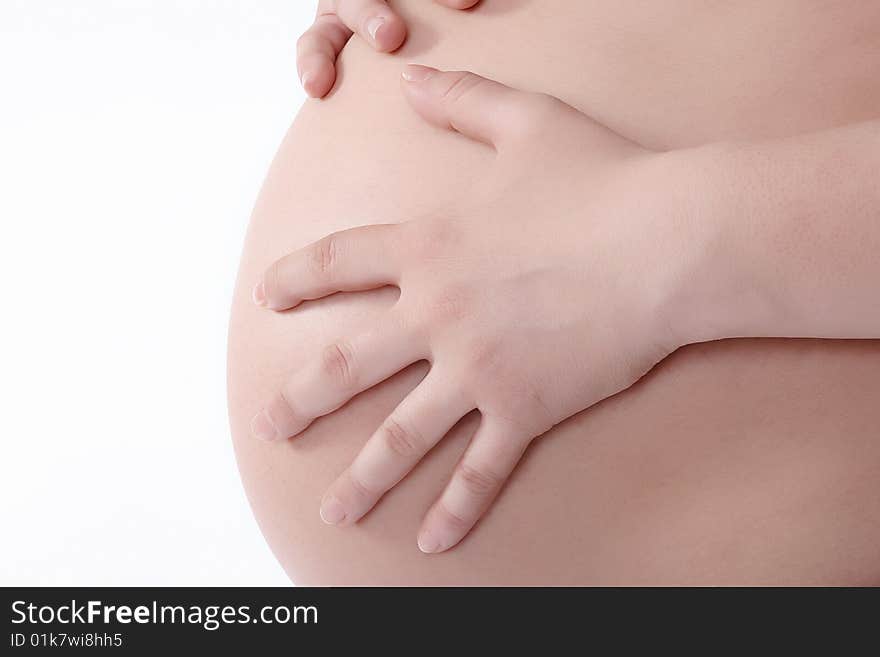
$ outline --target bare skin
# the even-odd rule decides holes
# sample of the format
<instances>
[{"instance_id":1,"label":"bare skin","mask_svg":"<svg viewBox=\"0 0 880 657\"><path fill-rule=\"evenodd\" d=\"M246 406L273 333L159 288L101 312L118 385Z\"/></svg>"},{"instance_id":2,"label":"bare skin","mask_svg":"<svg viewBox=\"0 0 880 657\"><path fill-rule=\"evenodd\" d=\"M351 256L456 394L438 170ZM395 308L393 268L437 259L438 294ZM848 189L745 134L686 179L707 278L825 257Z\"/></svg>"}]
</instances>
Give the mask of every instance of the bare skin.
<instances>
[{"instance_id":1,"label":"bare skin","mask_svg":"<svg viewBox=\"0 0 880 657\"><path fill-rule=\"evenodd\" d=\"M682 349L631 390L557 427L533 447L494 507L464 543L427 565L411 552L417 523L441 489L477 420L472 415L374 510L342 538L293 501L324 493L313 481L329 485L425 369L418 365L312 426L297 443L269 447L246 444L245 410L255 411L263 399L320 346L379 319L396 294L386 290L320 301L264 324L239 306L233 321L231 371L232 413L242 471L264 531L296 582L307 583L482 583L846 581L859 584L876 578L876 499L877 441L869 398L876 384L870 369L857 368L878 356L873 342L725 342ZM430 215L460 199L487 164L484 152L432 132L421 133L433 156L422 160L407 150L420 128L402 112L389 117L388 94L380 95L382 120L394 124L374 142L352 132L346 167L333 169L331 153L309 162L308 141L296 132L303 121L333 120L335 108L344 113L345 99L367 91L357 82L367 76L374 88L389 60L360 59L356 41L344 52L358 68L318 112L305 111L292 132L302 163L284 158L284 146L274 171L287 176L310 169L313 182L334 171L336 197L297 199L279 211L283 180L273 201L272 176L256 212L243 272L265 268L271 260L341 227ZM692 145L702 116L694 112L685 131L658 121L643 121L641 141L673 147ZM740 132L718 131L718 138L781 136L789 132L771 129L776 107L756 90L752 103L764 102L768 117L762 130L749 131L750 112L742 110ZM381 151L394 179L387 186L350 163L355 155ZM701 80L708 98L722 96L734 76ZM306 227L282 228L275 212L310 217ZM592 113L614 114L607 97L604 110L586 90L578 109L593 105ZM434 189L427 207L423 189L411 189L419 174L428 176ZM801 111L802 130L825 127L812 112ZM375 132L378 118L360 98L356 107ZM849 77L837 78L850 99L860 95ZM872 110L854 102L848 116L856 121ZM374 191L368 203L354 203L348 192ZM848 50L871 42L835 35ZM662 467L671 457L681 469L673 475ZM791 465L772 475L766 468L770 463ZM353 207L363 214L356 220L341 220ZM737 53L744 68L761 66ZM774 61L786 61L786 51L777 47ZM827 547L846 535L845 549ZM628 25L645 27L634 12ZM753 61L764 51L749 44ZM458 22L448 33L458 35L465 29ZM730 382L756 379L739 389ZM239 291L237 304L246 301L247 289ZM647 71L645 80L655 81L657 71ZM321 548L337 558L318 558ZM235 339L247 331L249 344ZM686 83L676 88L687 99ZM605 429L593 423L606 416ZM461 18L479 19L479 11Z\"/></svg>"}]
</instances>

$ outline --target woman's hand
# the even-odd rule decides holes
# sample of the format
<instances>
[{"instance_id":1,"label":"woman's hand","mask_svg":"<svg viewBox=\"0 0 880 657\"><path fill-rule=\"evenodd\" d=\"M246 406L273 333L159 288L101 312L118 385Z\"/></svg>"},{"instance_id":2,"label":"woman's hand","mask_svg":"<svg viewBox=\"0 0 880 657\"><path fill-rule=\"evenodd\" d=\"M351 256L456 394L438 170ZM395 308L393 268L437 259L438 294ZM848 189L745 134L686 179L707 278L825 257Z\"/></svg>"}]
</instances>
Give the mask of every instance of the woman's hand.
<instances>
[{"instance_id":1,"label":"woman's hand","mask_svg":"<svg viewBox=\"0 0 880 657\"><path fill-rule=\"evenodd\" d=\"M284 439L302 432L314 419L338 409L356 395L419 360L429 360L430 372L390 415L324 497L320 514L327 523L346 525L361 519L466 413L479 408L481 424L440 498L427 513L417 542L424 552L442 552L459 542L485 512L532 440L564 419L630 386L660 360L684 343L676 328L680 286L690 259L688 249L696 245L672 170L661 154L651 152L615 134L561 101L544 95L519 92L475 75L410 66L404 71L403 90L410 103L428 122L490 145L498 153L493 165L484 171L477 198L467 198L449 215L352 229L333 234L274 263L253 290L256 303L278 311L340 291L357 291L389 285L400 286L401 297L385 318L363 334L352 335L316 354L312 364L294 373L277 396L253 419L254 434L266 439Z\"/></svg>"},{"instance_id":2,"label":"woman's hand","mask_svg":"<svg viewBox=\"0 0 880 657\"><path fill-rule=\"evenodd\" d=\"M406 37L406 27L401 18L393 12L385 0L319 0L315 23L301 36L297 44L297 64L301 83L309 96L319 98L328 94L335 82L336 76L335 62L339 54L353 34L358 34L379 52L392 52L402 45ZM476 5L481 0L433 0L440 4L457 9L467 9Z\"/></svg>"}]
</instances>

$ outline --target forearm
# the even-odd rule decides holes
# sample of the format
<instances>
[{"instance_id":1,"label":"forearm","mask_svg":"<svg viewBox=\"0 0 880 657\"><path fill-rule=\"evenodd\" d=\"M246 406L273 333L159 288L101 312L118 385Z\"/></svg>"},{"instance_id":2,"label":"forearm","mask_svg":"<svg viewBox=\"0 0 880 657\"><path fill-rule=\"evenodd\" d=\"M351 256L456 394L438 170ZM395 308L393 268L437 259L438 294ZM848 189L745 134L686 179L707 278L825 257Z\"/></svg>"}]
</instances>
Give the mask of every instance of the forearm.
<instances>
[{"instance_id":1,"label":"forearm","mask_svg":"<svg viewBox=\"0 0 880 657\"><path fill-rule=\"evenodd\" d=\"M880 330L880 120L782 140L707 146L693 151L692 173L698 198L691 217L697 239L695 248L702 249L687 293L693 321L688 329L694 341L735 337L879 338Z\"/></svg>"}]
</instances>

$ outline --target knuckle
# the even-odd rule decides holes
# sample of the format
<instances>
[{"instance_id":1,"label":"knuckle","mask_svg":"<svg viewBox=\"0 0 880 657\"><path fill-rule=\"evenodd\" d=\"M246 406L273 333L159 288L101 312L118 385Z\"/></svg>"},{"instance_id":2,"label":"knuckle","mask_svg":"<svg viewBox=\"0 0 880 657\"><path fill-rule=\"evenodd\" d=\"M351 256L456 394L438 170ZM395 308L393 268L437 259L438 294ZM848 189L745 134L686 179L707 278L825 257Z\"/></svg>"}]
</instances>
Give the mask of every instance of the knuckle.
<instances>
[{"instance_id":1,"label":"knuckle","mask_svg":"<svg viewBox=\"0 0 880 657\"><path fill-rule=\"evenodd\" d=\"M327 346L323 349L321 358L323 372L328 378L344 389L352 388L356 383L356 373L353 352L348 342L340 341Z\"/></svg>"},{"instance_id":2,"label":"knuckle","mask_svg":"<svg viewBox=\"0 0 880 657\"><path fill-rule=\"evenodd\" d=\"M489 410L485 411L499 426L503 426L509 433L507 447L513 449L520 448L524 451L537 437L542 435L552 427L554 423L544 411L537 408L526 399L518 398L509 398L485 405Z\"/></svg>"},{"instance_id":3,"label":"knuckle","mask_svg":"<svg viewBox=\"0 0 880 657\"><path fill-rule=\"evenodd\" d=\"M296 396L289 386L289 384L285 384L278 392L272 402L268 405L267 410L273 421L278 425L283 425L285 429L294 432L300 431L306 427L313 418L301 410L294 401Z\"/></svg>"},{"instance_id":4,"label":"knuckle","mask_svg":"<svg viewBox=\"0 0 880 657\"><path fill-rule=\"evenodd\" d=\"M297 52L301 55L312 47L314 39L314 35L313 28L311 28L304 32L297 38L296 45Z\"/></svg>"},{"instance_id":5,"label":"knuckle","mask_svg":"<svg viewBox=\"0 0 880 657\"><path fill-rule=\"evenodd\" d=\"M299 36L296 42L296 51L299 58L315 52L326 52L333 47L329 43L328 38L325 32L329 29L329 24L323 16L317 18L313 24L304 32Z\"/></svg>"},{"instance_id":6,"label":"knuckle","mask_svg":"<svg viewBox=\"0 0 880 657\"><path fill-rule=\"evenodd\" d=\"M523 442L524 448L536 437L543 434L554 426L558 414L537 388L529 382L524 382L520 379L512 379L502 376L495 376L493 380L495 386L491 394L485 395L480 402L480 410L494 422L501 422L516 442Z\"/></svg>"},{"instance_id":7,"label":"knuckle","mask_svg":"<svg viewBox=\"0 0 880 657\"><path fill-rule=\"evenodd\" d=\"M355 497L365 500L373 499L377 497L378 493L367 486L356 476L348 469L346 478L349 489Z\"/></svg>"},{"instance_id":8,"label":"knuckle","mask_svg":"<svg viewBox=\"0 0 880 657\"><path fill-rule=\"evenodd\" d=\"M403 234L404 238L405 250L415 262L422 262L426 260L436 259L440 254L456 247L462 238L462 231L455 222L446 218L427 218L418 221L405 224Z\"/></svg>"},{"instance_id":9,"label":"knuckle","mask_svg":"<svg viewBox=\"0 0 880 657\"><path fill-rule=\"evenodd\" d=\"M391 452L399 456L406 457L411 457L416 456L421 453L422 449L423 441L421 437L417 432L401 423L397 418L390 417L383 423L381 434L386 445Z\"/></svg>"},{"instance_id":10,"label":"knuckle","mask_svg":"<svg viewBox=\"0 0 880 657\"><path fill-rule=\"evenodd\" d=\"M486 373L497 372L503 363L501 352L501 345L499 340L495 338L476 338L471 340L465 349L465 356L468 368L473 373Z\"/></svg>"},{"instance_id":11,"label":"knuckle","mask_svg":"<svg viewBox=\"0 0 880 657\"><path fill-rule=\"evenodd\" d=\"M444 267L455 260L460 252L460 244L463 238L462 232L454 222L448 219L426 218L401 225L395 241L395 252L392 256L396 258L402 275L425 277L429 280L436 280L437 266Z\"/></svg>"},{"instance_id":12,"label":"knuckle","mask_svg":"<svg viewBox=\"0 0 880 657\"><path fill-rule=\"evenodd\" d=\"M527 139L538 136L546 137L548 128L554 126L561 102L549 95L542 93L528 93L524 102L519 105L517 111L512 114L511 119L514 132L522 139Z\"/></svg>"},{"instance_id":13,"label":"knuckle","mask_svg":"<svg viewBox=\"0 0 880 657\"><path fill-rule=\"evenodd\" d=\"M500 486L502 479L498 474L493 472L484 466L473 466L466 463L461 463L458 467L457 472L457 476L462 485L468 493L477 498L484 498L489 496Z\"/></svg>"},{"instance_id":14,"label":"knuckle","mask_svg":"<svg viewBox=\"0 0 880 657\"><path fill-rule=\"evenodd\" d=\"M548 117L556 114L563 105L559 99L549 94L540 92L533 92L529 94L530 107L535 116L540 117Z\"/></svg>"},{"instance_id":15,"label":"knuckle","mask_svg":"<svg viewBox=\"0 0 880 657\"><path fill-rule=\"evenodd\" d=\"M472 304L472 294L460 285L447 285L426 299L424 311L430 326L446 326L460 323L470 315Z\"/></svg>"},{"instance_id":16,"label":"knuckle","mask_svg":"<svg viewBox=\"0 0 880 657\"><path fill-rule=\"evenodd\" d=\"M296 413L292 400L293 397L286 385L278 391L277 401L278 405L288 412Z\"/></svg>"},{"instance_id":17,"label":"knuckle","mask_svg":"<svg viewBox=\"0 0 880 657\"><path fill-rule=\"evenodd\" d=\"M348 0L319 0L317 12L317 18L319 19L328 15L336 15L338 12L340 2L345 2Z\"/></svg>"},{"instance_id":18,"label":"knuckle","mask_svg":"<svg viewBox=\"0 0 880 657\"><path fill-rule=\"evenodd\" d=\"M534 386L527 384L510 391L508 397L499 404L498 413L514 430L530 439L544 433L553 426L554 413L545 400L543 396Z\"/></svg>"},{"instance_id":19,"label":"knuckle","mask_svg":"<svg viewBox=\"0 0 880 657\"><path fill-rule=\"evenodd\" d=\"M458 513L451 511L447 503L441 499L437 504L436 508L438 513L443 519L445 523L449 525L460 533L466 532L471 528L474 523Z\"/></svg>"},{"instance_id":20,"label":"knuckle","mask_svg":"<svg viewBox=\"0 0 880 657\"><path fill-rule=\"evenodd\" d=\"M457 103L465 96L483 83L483 79L473 73L465 72L458 72L449 86L443 92L441 98L442 103L448 105Z\"/></svg>"},{"instance_id":21,"label":"knuckle","mask_svg":"<svg viewBox=\"0 0 880 657\"><path fill-rule=\"evenodd\" d=\"M308 264L313 274L320 278L328 278L331 276L338 258L338 240L335 235L330 235L314 243L308 252Z\"/></svg>"},{"instance_id":22,"label":"knuckle","mask_svg":"<svg viewBox=\"0 0 880 657\"><path fill-rule=\"evenodd\" d=\"M520 422L521 427L530 434L529 440L533 437L543 434L553 427L554 423L554 413L542 394L535 388L530 386L524 396L520 409L526 409L524 416L530 418L531 422L525 423Z\"/></svg>"}]
</instances>

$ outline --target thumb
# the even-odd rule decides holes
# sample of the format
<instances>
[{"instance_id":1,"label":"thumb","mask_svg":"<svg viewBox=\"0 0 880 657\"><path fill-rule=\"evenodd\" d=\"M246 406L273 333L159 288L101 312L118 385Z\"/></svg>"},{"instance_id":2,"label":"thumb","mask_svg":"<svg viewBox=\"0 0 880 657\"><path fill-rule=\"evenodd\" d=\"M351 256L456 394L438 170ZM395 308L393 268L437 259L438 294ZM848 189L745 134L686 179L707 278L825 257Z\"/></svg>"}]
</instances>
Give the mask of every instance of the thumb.
<instances>
[{"instance_id":1,"label":"thumb","mask_svg":"<svg viewBox=\"0 0 880 657\"><path fill-rule=\"evenodd\" d=\"M404 95L416 111L428 122L442 128L454 130L472 139L486 143L497 148L520 133L522 128L536 119L537 115L534 110L542 95L519 91L469 72L446 72L423 66L411 64L402 72L402 84Z\"/></svg>"}]
</instances>

